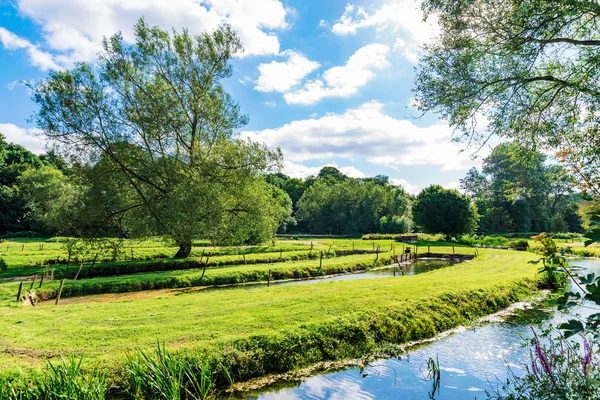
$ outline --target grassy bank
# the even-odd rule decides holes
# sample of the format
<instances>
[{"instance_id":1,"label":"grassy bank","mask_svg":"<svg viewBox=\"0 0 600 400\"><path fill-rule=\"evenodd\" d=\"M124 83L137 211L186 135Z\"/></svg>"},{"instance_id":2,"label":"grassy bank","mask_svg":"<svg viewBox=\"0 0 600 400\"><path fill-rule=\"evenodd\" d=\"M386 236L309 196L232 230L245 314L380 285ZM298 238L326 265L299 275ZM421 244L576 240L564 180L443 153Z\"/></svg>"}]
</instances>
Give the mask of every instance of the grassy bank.
<instances>
[{"instance_id":1,"label":"grassy bank","mask_svg":"<svg viewBox=\"0 0 600 400\"><path fill-rule=\"evenodd\" d=\"M47 357L54 359L59 354L84 354L86 367L96 366L107 373L114 390L122 392L127 386L125 376L126 354L136 346L150 352L158 342L164 342L177 358L189 358L197 365L209 365L213 382L220 388L228 384L227 373L236 381L306 366L318 361L357 357L387 343L397 344L428 337L502 308L528 295L535 289L536 267L526 262L536 257L530 253L483 249L478 260L419 275L381 279L346 281L305 285L261 287L191 293L173 296L103 302L84 302L62 306L45 305L32 308L4 308L0 328L3 334L0 340L0 369L5 376L21 369L27 371L41 367Z\"/></svg>"}]
</instances>

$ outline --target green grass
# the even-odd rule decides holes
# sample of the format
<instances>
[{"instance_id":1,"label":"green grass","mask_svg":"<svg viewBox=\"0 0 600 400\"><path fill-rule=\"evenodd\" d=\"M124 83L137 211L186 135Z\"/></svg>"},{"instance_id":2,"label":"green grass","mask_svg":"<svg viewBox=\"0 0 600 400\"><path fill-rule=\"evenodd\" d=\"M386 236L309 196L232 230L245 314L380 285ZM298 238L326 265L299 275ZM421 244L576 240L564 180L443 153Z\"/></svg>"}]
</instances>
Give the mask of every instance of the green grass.
<instances>
[{"instance_id":1,"label":"green grass","mask_svg":"<svg viewBox=\"0 0 600 400\"><path fill-rule=\"evenodd\" d=\"M427 304L440 296L473 294L506 290L516 283L535 278L537 268L526 262L536 257L530 253L494 250L481 250L481 256L478 260L420 275L397 278L347 281L307 285L279 286L191 293L175 296L117 301L105 303L84 303L61 306L16 307L4 308L0 328L3 333L0 344L3 348L20 350L0 353L11 362L1 364L3 368L19 365L26 367L34 359L40 361L43 355L50 355L60 352L84 352L88 359L119 359L133 345L148 348L158 340L167 342L171 347L220 345L251 336L300 329L305 325L356 317L365 313Z\"/></svg>"},{"instance_id":2,"label":"green grass","mask_svg":"<svg viewBox=\"0 0 600 400\"><path fill-rule=\"evenodd\" d=\"M360 357L382 346L426 338L504 307L529 295L536 290L537 267L527 262L538 257L531 253L503 250L479 249L480 256L474 260L420 275L284 286L257 286L173 293L151 289L266 280L270 268L272 280L290 277L304 277L371 267L376 256L372 254L325 258L321 270L318 259L242 265L223 265L207 268L202 280L202 270L197 268L66 281L63 297L84 294L147 291L122 295L92 296L68 301L56 307L52 300L33 307L20 307L14 301L19 281L0 281L0 378L43 370L47 359L60 364L60 356L84 356L83 371L99 371L122 391L132 382L125 371L138 349L150 355L158 343L164 343L168 352L161 355L173 365L201 365L203 375L202 387L223 387L229 384L229 376L237 381L307 366L318 361ZM390 259L391 241L369 241L316 238L294 241L303 251L282 251L284 256L306 253L313 241L313 251L371 249L380 245L379 263ZM426 252L429 245L435 253L452 253L452 245L443 241L419 242L419 253ZM216 248L222 255L210 258L223 261L240 259L239 248ZM248 260L280 255L263 250L247 255ZM57 280L44 284L43 290L50 298L58 284ZM455 245L455 252L472 254L474 250ZM276 243L282 249L291 246L287 240ZM402 251L402 244L396 243L394 251L398 254ZM28 241L33 246L40 242Z\"/></svg>"}]
</instances>

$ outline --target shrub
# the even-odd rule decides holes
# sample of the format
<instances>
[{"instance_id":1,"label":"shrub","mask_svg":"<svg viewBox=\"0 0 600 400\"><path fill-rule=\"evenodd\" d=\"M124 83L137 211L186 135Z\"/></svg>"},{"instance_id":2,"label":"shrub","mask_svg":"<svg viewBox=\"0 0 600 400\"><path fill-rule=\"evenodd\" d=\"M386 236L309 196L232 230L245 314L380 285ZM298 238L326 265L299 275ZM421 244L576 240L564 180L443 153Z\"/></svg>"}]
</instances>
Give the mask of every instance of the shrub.
<instances>
[{"instance_id":1,"label":"shrub","mask_svg":"<svg viewBox=\"0 0 600 400\"><path fill-rule=\"evenodd\" d=\"M0 258L0 272L6 272L8 270L8 266L4 259L2 258Z\"/></svg>"},{"instance_id":2,"label":"shrub","mask_svg":"<svg viewBox=\"0 0 600 400\"><path fill-rule=\"evenodd\" d=\"M8 232L4 235L0 235L0 238L45 238L46 236L38 232L30 231L19 231L17 232Z\"/></svg>"},{"instance_id":3,"label":"shrub","mask_svg":"<svg viewBox=\"0 0 600 400\"><path fill-rule=\"evenodd\" d=\"M380 219L380 231L383 233L390 233L401 234L410 232L412 229L412 220L405 216L385 216Z\"/></svg>"},{"instance_id":4,"label":"shrub","mask_svg":"<svg viewBox=\"0 0 600 400\"><path fill-rule=\"evenodd\" d=\"M383 234L379 233L377 234L366 234L361 237L361 240L395 240L397 239L399 235L395 234L388 234L390 233Z\"/></svg>"},{"instance_id":5,"label":"shrub","mask_svg":"<svg viewBox=\"0 0 600 400\"><path fill-rule=\"evenodd\" d=\"M513 241L510 243L510 247L512 248L519 249L527 249L529 246L529 242L525 239L518 239L520 240Z\"/></svg>"}]
</instances>

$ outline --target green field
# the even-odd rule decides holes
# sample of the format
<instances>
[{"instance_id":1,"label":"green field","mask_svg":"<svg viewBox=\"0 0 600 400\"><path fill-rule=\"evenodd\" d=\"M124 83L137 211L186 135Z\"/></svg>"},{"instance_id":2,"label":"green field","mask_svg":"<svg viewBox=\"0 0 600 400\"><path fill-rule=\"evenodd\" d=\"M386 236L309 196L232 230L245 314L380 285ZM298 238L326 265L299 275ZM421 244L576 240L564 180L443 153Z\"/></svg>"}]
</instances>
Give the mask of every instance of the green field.
<instances>
[{"instance_id":1,"label":"green field","mask_svg":"<svg viewBox=\"0 0 600 400\"><path fill-rule=\"evenodd\" d=\"M419 275L269 287L265 285L208 290L194 290L199 275L204 274L205 283L232 283L264 281L270 272L272 280L345 272L388 264L392 254L403 249L400 243L393 249L390 241L367 242L358 240L315 239L296 241L279 241L276 245L280 252L262 249L247 256L247 260L272 254L275 259L310 252L312 242L313 252L359 249L372 251L380 245L380 253L333 256L329 258L239 265L223 265L199 268L120 275L65 281L62 303L56 306L53 301L40 302L34 307L22 307L14 301L20 280L5 280L0 283L0 305L3 317L0 321L0 377L35 371L62 355L83 354L85 367L98 366L115 382L121 382L126 359L136 347L149 351L159 342L178 354L210 361L214 365L225 366L236 381L306 366L322 360L336 360L364 355L386 343L397 344L428 337L504 307L531 294L536 289L537 267L527 263L536 257L533 253L507 250L479 249L480 256L474 260ZM3 278L43 272L44 266L28 265L26 256L13 256ZM226 260L239 259L244 248L208 248L216 255L210 258ZM32 263L50 254L61 257L61 247L55 243L39 248L40 243L28 240L26 246L38 247L43 254ZM441 242L420 242L418 251L425 252L428 246L436 246L435 252L452 253L452 246ZM59 282L47 281L39 291L52 298ZM147 254L165 252L165 247L158 246L146 250ZM455 252L473 254L474 249L455 246ZM222 386L224 381L215 371L215 381ZM289 250L297 245L304 250ZM72 297L78 294L89 294L83 297ZM13 246L24 242L8 242Z\"/></svg>"}]
</instances>

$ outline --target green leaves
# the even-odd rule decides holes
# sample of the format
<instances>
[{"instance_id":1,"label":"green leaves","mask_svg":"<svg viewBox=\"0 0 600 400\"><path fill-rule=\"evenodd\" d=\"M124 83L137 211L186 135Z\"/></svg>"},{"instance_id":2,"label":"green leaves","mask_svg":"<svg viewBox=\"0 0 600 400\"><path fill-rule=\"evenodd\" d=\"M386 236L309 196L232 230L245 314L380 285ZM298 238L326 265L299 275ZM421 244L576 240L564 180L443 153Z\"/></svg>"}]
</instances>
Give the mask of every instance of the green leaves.
<instances>
[{"instance_id":1,"label":"green leaves","mask_svg":"<svg viewBox=\"0 0 600 400\"><path fill-rule=\"evenodd\" d=\"M558 329L562 330L564 333L565 338L567 338L576 334L580 333L584 331L584 326L582 322L578 320L572 319L565 323L564 323L558 326Z\"/></svg>"},{"instance_id":2,"label":"green leaves","mask_svg":"<svg viewBox=\"0 0 600 400\"><path fill-rule=\"evenodd\" d=\"M449 237L473 233L477 225L478 217L476 207L472 204L471 199L455 190L447 190L438 185L432 185L422 190L419 194L413 206L413 212L415 223L424 233L441 233Z\"/></svg>"},{"instance_id":3,"label":"green leaves","mask_svg":"<svg viewBox=\"0 0 600 400\"><path fill-rule=\"evenodd\" d=\"M564 310L577 305L580 304L582 297L580 293L567 292L556 299L558 310Z\"/></svg>"},{"instance_id":4,"label":"green leaves","mask_svg":"<svg viewBox=\"0 0 600 400\"><path fill-rule=\"evenodd\" d=\"M595 214L590 217L590 220L593 225L593 229L585 234L584 237L588 238L588 240L586 240L584 244L586 247L594 243L600 242L600 215Z\"/></svg>"}]
</instances>

